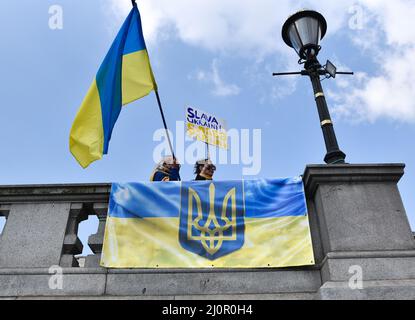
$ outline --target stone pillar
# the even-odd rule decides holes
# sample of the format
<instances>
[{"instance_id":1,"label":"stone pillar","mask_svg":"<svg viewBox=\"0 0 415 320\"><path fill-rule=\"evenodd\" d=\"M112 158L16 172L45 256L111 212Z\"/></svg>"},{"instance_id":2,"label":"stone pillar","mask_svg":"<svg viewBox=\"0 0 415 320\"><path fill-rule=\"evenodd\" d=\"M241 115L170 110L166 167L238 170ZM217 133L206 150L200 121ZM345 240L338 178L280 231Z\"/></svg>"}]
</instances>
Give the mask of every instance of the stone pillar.
<instances>
[{"instance_id":1,"label":"stone pillar","mask_svg":"<svg viewBox=\"0 0 415 320\"><path fill-rule=\"evenodd\" d=\"M91 235L88 240L88 244L94 254L95 255L87 255L85 262L85 267L99 267L100 265L101 254L102 252L104 234L107 215L108 207L108 203L94 203L93 210L94 214L98 217L99 221L98 229L96 234Z\"/></svg>"},{"instance_id":2,"label":"stone pillar","mask_svg":"<svg viewBox=\"0 0 415 320\"><path fill-rule=\"evenodd\" d=\"M59 265L65 233L65 229L69 214L70 207L70 203L35 203L17 204L15 203L10 205L6 226L2 234L0 246L0 268L31 268L44 267L48 268L53 265Z\"/></svg>"},{"instance_id":3,"label":"stone pillar","mask_svg":"<svg viewBox=\"0 0 415 320\"><path fill-rule=\"evenodd\" d=\"M6 220L10 211L10 205L4 204L0 204L0 216L5 217L6 217Z\"/></svg>"},{"instance_id":4,"label":"stone pillar","mask_svg":"<svg viewBox=\"0 0 415 320\"><path fill-rule=\"evenodd\" d=\"M68 221L66 228L66 232L62 252L62 256L60 262L60 266L65 267L79 267L78 262L74 256L83 252L83 245L77 235L80 222L85 221L88 217L88 209L87 205L80 203L72 203L70 209L70 213Z\"/></svg>"},{"instance_id":5,"label":"stone pillar","mask_svg":"<svg viewBox=\"0 0 415 320\"><path fill-rule=\"evenodd\" d=\"M397 185L404 172L404 164L378 164L374 165L311 165L307 167L303 176L308 204L316 260L320 265L323 285L318 292L321 299L352 299L415 298L415 242Z\"/></svg>"}]
</instances>

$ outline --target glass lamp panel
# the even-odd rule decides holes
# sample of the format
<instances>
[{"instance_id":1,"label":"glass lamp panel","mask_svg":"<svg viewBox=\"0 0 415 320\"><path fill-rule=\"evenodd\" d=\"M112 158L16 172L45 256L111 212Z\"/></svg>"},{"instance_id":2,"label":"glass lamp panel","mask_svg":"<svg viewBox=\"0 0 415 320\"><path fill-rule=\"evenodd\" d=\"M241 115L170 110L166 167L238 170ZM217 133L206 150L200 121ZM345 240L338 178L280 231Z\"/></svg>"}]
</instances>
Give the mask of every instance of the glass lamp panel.
<instances>
[{"instance_id":1,"label":"glass lamp panel","mask_svg":"<svg viewBox=\"0 0 415 320\"><path fill-rule=\"evenodd\" d=\"M301 48L303 46L295 27L295 25L294 23L289 26L288 31L289 37L292 45L296 52L299 53Z\"/></svg>"},{"instance_id":2,"label":"glass lamp panel","mask_svg":"<svg viewBox=\"0 0 415 320\"><path fill-rule=\"evenodd\" d=\"M321 33L322 35L321 26L319 23L318 31L317 44L319 44L319 43L322 38Z\"/></svg>"},{"instance_id":3,"label":"glass lamp panel","mask_svg":"<svg viewBox=\"0 0 415 320\"><path fill-rule=\"evenodd\" d=\"M318 45L320 40L321 34L321 32L318 20L312 17L304 17L299 19L295 22L303 44L306 45L310 44L317 45Z\"/></svg>"}]
</instances>

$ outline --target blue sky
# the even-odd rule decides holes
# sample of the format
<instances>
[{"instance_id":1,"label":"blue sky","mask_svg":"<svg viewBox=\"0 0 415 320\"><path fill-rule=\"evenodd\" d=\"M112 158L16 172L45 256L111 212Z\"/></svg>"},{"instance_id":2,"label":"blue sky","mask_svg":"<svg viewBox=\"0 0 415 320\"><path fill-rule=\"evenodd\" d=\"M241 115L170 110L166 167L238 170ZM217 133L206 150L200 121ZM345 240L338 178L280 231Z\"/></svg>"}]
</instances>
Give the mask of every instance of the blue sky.
<instances>
[{"instance_id":1,"label":"blue sky","mask_svg":"<svg viewBox=\"0 0 415 320\"><path fill-rule=\"evenodd\" d=\"M175 121L184 120L184 107L190 104L226 120L230 129L261 129L261 169L258 175L245 178L296 176L303 173L306 164L323 163L325 149L310 83L307 78L272 78L272 72L299 70L295 53L284 45L280 35L281 26L289 14L305 7L319 10L327 19L329 31L322 43L321 63L329 59L343 69L358 72L355 77L342 76L323 82L340 146L350 163L406 163L406 172L399 186L411 225L415 231L415 202L413 194L415 183L415 152L413 146L415 134L415 87L413 79L415 72L415 40L411 33L415 3L411 1L345 1L340 4L329 1L244 1L138 0L150 57L169 126L174 131ZM68 138L73 119L112 41L131 5L129 0L91 0L17 1L5 0L0 2L0 66L1 126L0 184L80 183L147 180L154 166L153 151L158 143L153 140L154 131L162 127L154 93L125 107L115 127L108 155L84 171L69 153ZM238 179L242 177L242 165L218 165L216 179ZM60 5L63 10L63 30L49 29L50 5ZM192 165L184 163L181 174L184 179L192 179Z\"/></svg>"}]
</instances>

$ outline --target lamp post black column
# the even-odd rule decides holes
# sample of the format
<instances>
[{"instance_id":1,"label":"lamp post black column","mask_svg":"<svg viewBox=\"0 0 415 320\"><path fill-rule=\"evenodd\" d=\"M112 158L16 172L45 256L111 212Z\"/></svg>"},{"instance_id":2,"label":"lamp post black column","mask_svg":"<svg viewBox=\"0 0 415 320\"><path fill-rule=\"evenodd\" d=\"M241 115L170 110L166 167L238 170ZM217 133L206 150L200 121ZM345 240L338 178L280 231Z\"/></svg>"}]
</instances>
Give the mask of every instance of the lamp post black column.
<instances>
[{"instance_id":1,"label":"lamp post black column","mask_svg":"<svg viewBox=\"0 0 415 320\"><path fill-rule=\"evenodd\" d=\"M327 30L327 23L324 17L318 12L311 10L302 10L289 17L284 24L282 28L282 38L286 44L294 49L300 58L299 65L304 63L305 70L297 73L273 73L276 75L299 74L309 76L313 86L314 94L324 138L327 152L323 160L328 164L345 163L345 154L339 148L331 119L324 94L321 84L320 76L329 74L334 78L336 73L336 68L331 64L334 70L327 67L329 62L324 69L316 58L321 48L319 44L325 35Z\"/></svg>"},{"instance_id":2,"label":"lamp post black column","mask_svg":"<svg viewBox=\"0 0 415 320\"><path fill-rule=\"evenodd\" d=\"M320 123L322 130L325 142L327 152L325 156L324 161L329 164L345 163L345 153L340 150L338 144L333 125L328 108L323 89L321 84L320 75L321 65L316 59L311 62L306 62L305 68L311 80L314 92L314 96L316 103L320 120Z\"/></svg>"}]
</instances>

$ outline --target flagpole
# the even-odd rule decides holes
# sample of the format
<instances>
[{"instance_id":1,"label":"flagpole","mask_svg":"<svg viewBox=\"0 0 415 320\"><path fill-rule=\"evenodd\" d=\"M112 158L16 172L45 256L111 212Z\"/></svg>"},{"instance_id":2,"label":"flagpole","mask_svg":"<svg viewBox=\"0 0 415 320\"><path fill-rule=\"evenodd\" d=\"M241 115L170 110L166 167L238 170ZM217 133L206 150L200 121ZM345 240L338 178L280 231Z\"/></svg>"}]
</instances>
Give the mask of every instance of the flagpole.
<instances>
[{"instance_id":1,"label":"flagpole","mask_svg":"<svg viewBox=\"0 0 415 320\"><path fill-rule=\"evenodd\" d=\"M174 152L173 149L169 133L163 110L158 90L155 90L155 92L159 109L162 119L165 131L166 131L166 133L169 145L172 155L173 158L176 162L176 157ZM131 0L132 4L133 7L137 7L137 5L136 0Z\"/></svg>"},{"instance_id":2,"label":"flagpole","mask_svg":"<svg viewBox=\"0 0 415 320\"><path fill-rule=\"evenodd\" d=\"M162 118L163 123L166 133L168 140L169 146L174 160L176 160L171 141L165 118L159 95L158 90L155 90L155 92L159 108L160 113Z\"/></svg>"},{"instance_id":3,"label":"flagpole","mask_svg":"<svg viewBox=\"0 0 415 320\"><path fill-rule=\"evenodd\" d=\"M210 160L210 159L209 144L206 142L205 141L206 147L206 159Z\"/></svg>"}]
</instances>

